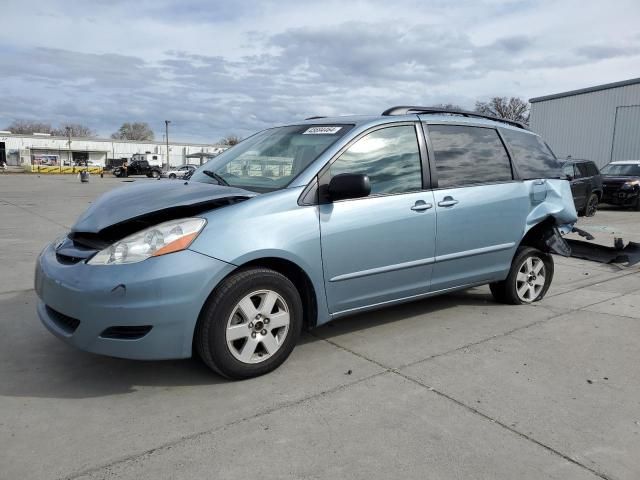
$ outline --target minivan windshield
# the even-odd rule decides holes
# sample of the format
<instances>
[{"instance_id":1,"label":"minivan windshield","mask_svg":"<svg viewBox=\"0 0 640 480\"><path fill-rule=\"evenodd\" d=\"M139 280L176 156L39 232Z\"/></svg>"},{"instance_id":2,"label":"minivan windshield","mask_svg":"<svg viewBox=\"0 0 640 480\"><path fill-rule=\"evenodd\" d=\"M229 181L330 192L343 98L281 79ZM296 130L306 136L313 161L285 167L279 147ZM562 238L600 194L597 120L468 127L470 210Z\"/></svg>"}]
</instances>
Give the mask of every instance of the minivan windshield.
<instances>
[{"instance_id":1,"label":"minivan windshield","mask_svg":"<svg viewBox=\"0 0 640 480\"><path fill-rule=\"evenodd\" d=\"M640 176L640 164L608 164L600 170L603 175L614 176Z\"/></svg>"},{"instance_id":2,"label":"minivan windshield","mask_svg":"<svg viewBox=\"0 0 640 480\"><path fill-rule=\"evenodd\" d=\"M260 193L268 192L284 188L323 152L351 129L354 125L338 124L330 125L303 125L279 127L260 132L248 138L209 161L195 171L189 180L206 183L219 184L242 188Z\"/></svg>"}]
</instances>

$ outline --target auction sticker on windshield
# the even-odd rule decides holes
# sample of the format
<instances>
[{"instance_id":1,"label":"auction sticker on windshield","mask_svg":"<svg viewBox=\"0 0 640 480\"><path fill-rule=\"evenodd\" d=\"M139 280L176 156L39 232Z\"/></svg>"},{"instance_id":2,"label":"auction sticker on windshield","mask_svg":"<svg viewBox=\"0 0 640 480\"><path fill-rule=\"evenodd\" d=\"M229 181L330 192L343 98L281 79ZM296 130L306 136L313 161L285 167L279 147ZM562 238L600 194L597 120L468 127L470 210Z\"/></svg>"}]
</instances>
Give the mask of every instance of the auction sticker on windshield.
<instances>
[{"instance_id":1,"label":"auction sticker on windshield","mask_svg":"<svg viewBox=\"0 0 640 480\"><path fill-rule=\"evenodd\" d=\"M334 134L343 128L340 126L315 126L317 127L312 127L306 130L303 134Z\"/></svg>"}]
</instances>

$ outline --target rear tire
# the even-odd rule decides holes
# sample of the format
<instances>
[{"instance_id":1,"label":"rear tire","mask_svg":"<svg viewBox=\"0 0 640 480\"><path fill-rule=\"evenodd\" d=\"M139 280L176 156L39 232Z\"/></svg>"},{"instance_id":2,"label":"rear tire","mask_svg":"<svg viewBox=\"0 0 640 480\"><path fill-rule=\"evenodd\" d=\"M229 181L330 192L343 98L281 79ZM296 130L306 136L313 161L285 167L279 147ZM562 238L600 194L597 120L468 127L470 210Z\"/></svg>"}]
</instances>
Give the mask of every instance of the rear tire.
<instances>
[{"instance_id":1,"label":"rear tire","mask_svg":"<svg viewBox=\"0 0 640 480\"><path fill-rule=\"evenodd\" d=\"M286 360L297 343L303 323L303 306L297 289L288 278L276 271L265 268L251 268L238 271L222 281L207 301L200 315L194 338L194 346L205 364L218 373L232 379L245 379L265 374L277 368Z\"/></svg>"},{"instance_id":2,"label":"rear tire","mask_svg":"<svg viewBox=\"0 0 640 480\"><path fill-rule=\"evenodd\" d=\"M152 178L156 179L160 177L160 172L156 171L158 170L153 170L150 175L151 175Z\"/></svg>"},{"instance_id":3,"label":"rear tire","mask_svg":"<svg viewBox=\"0 0 640 480\"><path fill-rule=\"evenodd\" d=\"M507 278L503 281L490 284L490 289L494 298L497 302L515 305L532 303L541 300L547 292L552 282L554 271L554 263L551 255L532 247L520 247L517 251Z\"/></svg>"}]
</instances>

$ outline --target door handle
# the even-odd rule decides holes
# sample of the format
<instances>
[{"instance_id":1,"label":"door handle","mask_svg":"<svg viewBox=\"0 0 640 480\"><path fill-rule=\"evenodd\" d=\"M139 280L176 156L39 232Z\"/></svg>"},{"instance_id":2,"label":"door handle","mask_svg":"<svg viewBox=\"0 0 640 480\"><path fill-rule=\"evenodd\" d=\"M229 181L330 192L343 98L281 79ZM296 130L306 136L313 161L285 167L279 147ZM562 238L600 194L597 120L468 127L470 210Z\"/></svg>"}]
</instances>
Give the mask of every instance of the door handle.
<instances>
[{"instance_id":1,"label":"door handle","mask_svg":"<svg viewBox=\"0 0 640 480\"><path fill-rule=\"evenodd\" d=\"M438 202L438 206L445 207L450 207L455 205L459 203L459 202L452 197L450 196L446 196L442 201Z\"/></svg>"},{"instance_id":2,"label":"door handle","mask_svg":"<svg viewBox=\"0 0 640 480\"><path fill-rule=\"evenodd\" d=\"M427 203L421 200L418 200L411 208L411 210L416 211L424 211L432 208L434 206L430 203Z\"/></svg>"}]
</instances>

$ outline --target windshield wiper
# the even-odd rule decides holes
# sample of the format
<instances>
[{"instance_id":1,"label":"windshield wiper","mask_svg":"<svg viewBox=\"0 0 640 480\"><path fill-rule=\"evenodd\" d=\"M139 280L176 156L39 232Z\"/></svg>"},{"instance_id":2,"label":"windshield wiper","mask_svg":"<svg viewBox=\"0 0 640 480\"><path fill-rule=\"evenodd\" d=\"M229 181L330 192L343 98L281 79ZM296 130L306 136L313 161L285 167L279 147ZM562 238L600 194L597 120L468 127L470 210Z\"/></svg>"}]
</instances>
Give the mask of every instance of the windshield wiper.
<instances>
[{"instance_id":1,"label":"windshield wiper","mask_svg":"<svg viewBox=\"0 0 640 480\"><path fill-rule=\"evenodd\" d=\"M203 173L208 176L216 180L221 185L226 186L230 186L228 182L220 175L212 171L208 170L203 170L202 174Z\"/></svg>"}]
</instances>

